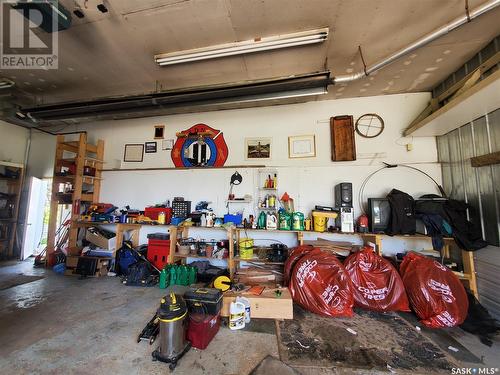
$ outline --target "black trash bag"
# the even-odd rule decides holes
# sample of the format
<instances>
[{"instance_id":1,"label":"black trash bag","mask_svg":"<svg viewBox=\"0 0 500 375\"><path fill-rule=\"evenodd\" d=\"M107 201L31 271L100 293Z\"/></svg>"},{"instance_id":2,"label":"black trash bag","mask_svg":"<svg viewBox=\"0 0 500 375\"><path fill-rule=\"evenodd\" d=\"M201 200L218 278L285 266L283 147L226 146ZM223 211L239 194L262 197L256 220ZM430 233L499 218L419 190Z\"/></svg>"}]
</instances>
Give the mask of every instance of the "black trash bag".
<instances>
[{"instance_id":1,"label":"black trash bag","mask_svg":"<svg viewBox=\"0 0 500 375\"><path fill-rule=\"evenodd\" d=\"M469 306L467 316L464 322L459 326L464 330L477 336L483 344L491 347L494 338L500 330L500 327L497 320L491 316L486 308L482 306L472 293L467 290L467 294L469 302Z\"/></svg>"}]
</instances>

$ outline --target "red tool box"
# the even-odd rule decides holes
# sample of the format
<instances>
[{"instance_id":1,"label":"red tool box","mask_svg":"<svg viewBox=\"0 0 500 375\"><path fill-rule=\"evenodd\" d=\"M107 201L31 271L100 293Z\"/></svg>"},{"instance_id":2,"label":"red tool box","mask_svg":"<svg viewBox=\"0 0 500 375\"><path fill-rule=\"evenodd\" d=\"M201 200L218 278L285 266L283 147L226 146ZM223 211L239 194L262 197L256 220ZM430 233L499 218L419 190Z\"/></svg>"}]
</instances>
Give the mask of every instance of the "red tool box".
<instances>
[{"instance_id":1,"label":"red tool box","mask_svg":"<svg viewBox=\"0 0 500 375\"><path fill-rule=\"evenodd\" d=\"M220 315L209 315L194 313L190 313L189 317L189 321L187 333L187 339L192 343L190 344L195 348L204 350L209 344L217 333L219 329L220 325Z\"/></svg>"},{"instance_id":2,"label":"red tool box","mask_svg":"<svg viewBox=\"0 0 500 375\"><path fill-rule=\"evenodd\" d=\"M143 215L148 217L152 220L158 220L158 216L160 212L165 212L165 224L169 224L171 223L172 213L172 208L170 207L146 207Z\"/></svg>"},{"instance_id":3,"label":"red tool box","mask_svg":"<svg viewBox=\"0 0 500 375\"><path fill-rule=\"evenodd\" d=\"M160 233L154 233L152 234L148 234L148 242L147 259L156 267L161 271L168 262L168 258L170 251L170 238L168 234Z\"/></svg>"}]
</instances>

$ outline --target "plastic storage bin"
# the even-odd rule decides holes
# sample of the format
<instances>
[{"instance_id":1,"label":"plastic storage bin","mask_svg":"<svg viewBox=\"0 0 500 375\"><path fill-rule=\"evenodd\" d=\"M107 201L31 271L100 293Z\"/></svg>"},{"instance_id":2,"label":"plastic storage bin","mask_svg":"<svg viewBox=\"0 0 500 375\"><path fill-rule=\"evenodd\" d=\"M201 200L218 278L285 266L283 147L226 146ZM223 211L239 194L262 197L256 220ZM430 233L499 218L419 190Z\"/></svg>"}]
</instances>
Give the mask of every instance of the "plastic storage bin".
<instances>
[{"instance_id":1,"label":"plastic storage bin","mask_svg":"<svg viewBox=\"0 0 500 375\"><path fill-rule=\"evenodd\" d=\"M165 212L165 224L169 224L171 223L172 213L172 208L168 207L160 208L162 207L147 207L146 206L144 215L148 217L152 220L158 220L158 216L160 212Z\"/></svg>"}]
</instances>

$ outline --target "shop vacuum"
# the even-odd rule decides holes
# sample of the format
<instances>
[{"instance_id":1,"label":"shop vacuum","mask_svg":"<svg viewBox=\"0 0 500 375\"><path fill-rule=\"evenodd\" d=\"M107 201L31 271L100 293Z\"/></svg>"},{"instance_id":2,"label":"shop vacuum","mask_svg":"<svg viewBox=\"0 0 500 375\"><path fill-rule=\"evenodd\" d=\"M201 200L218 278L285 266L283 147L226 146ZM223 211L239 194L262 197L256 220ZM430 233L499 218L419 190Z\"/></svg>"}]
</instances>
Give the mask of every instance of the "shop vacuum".
<instances>
[{"instance_id":1,"label":"shop vacuum","mask_svg":"<svg viewBox=\"0 0 500 375\"><path fill-rule=\"evenodd\" d=\"M169 364L170 371L175 368L179 359L190 349L191 345L186 339L187 317L187 308L186 303L182 296L172 293L162 298L160 306L157 313L159 319L160 345L152 354L153 360L161 361Z\"/></svg>"}]
</instances>

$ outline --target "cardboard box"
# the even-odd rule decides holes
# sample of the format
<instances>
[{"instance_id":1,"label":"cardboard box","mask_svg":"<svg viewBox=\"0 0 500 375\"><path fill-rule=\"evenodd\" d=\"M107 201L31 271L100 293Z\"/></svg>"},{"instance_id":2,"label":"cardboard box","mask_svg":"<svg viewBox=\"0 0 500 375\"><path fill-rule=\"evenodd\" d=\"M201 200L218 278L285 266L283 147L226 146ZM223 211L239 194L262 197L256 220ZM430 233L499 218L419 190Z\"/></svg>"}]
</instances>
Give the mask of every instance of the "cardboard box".
<instances>
[{"instance_id":1,"label":"cardboard box","mask_svg":"<svg viewBox=\"0 0 500 375\"><path fill-rule=\"evenodd\" d=\"M86 233L86 240L99 247L99 248L106 249L114 251L116 250L116 236L112 237L114 238L109 239L99 234L93 233L87 230Z\"/></svg>"},{"instance_id":2,"label":"cardboard box","mask_svg":"<svg viewBox=\"0 0 500 375\"><path fill-rule=\"evenodd\" d=\"M266 288L261 295L257 296L246 293L225 292L223 298L223 306L221 312L221 316L225 317L229 316L230 303L235 301L237 295L247 298L249 301L251 306L250 313L251 318L262 318L283 320L284 319L293 319L293 301L288 288L281 288L281 297L276 297L274 288Z\"/></svg>"},{"instance_id":3,"label":"cardboard box","mask_svg":"<svg viewBox=\"0 0 500 375\"><path fill-rule=\"evenodd\" d=\"M74 256L68 255L66 258L66 268L68 268L72 269L77 267L79 256Z\"/></svg>"}]
</instances>

